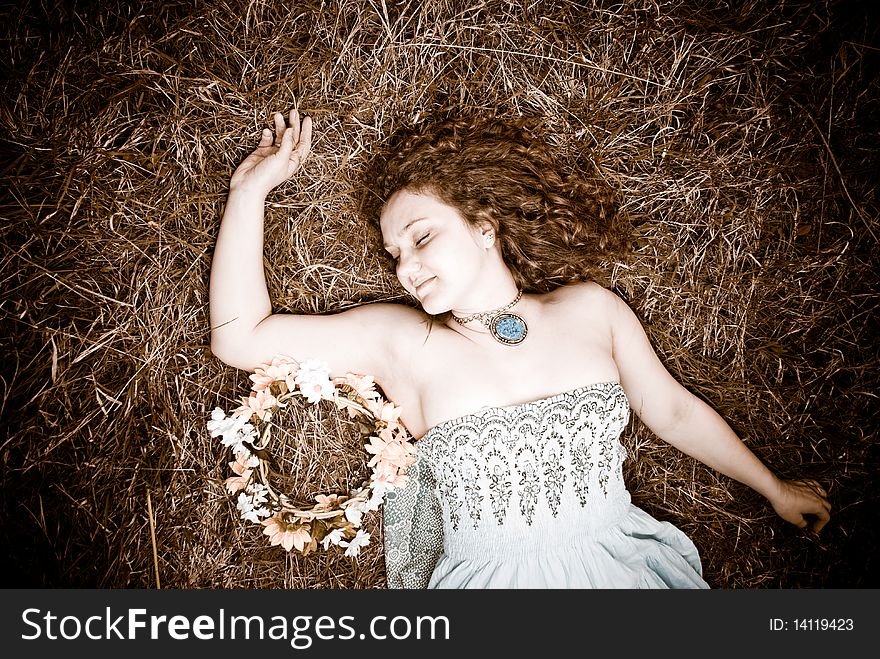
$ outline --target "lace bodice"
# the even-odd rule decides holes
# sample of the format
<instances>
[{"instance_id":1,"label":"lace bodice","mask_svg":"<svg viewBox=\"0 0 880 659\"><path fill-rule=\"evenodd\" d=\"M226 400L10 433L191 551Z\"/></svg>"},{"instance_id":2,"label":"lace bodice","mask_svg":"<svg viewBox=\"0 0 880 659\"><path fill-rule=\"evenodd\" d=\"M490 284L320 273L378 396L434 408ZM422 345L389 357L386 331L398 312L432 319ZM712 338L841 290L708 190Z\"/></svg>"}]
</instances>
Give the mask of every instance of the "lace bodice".
<instances>
[{"instance_id":1,"label":"lace bodice","mask_svg":"<svg viewBox=\"0 0 880 659\"><path fill-rule=\"evenodd\" d=\"M492 554L515 555L539 550L548 546L548 533L554 546L562 546L568 540L606 528L625 515L631 501L621 473L626 451L618 440L631 412L623 389L616 381L589 385L533 402L504 407L486 407L472 414L445 421L430 429L417 444L417 462L409 468L410 482L406 488L390 494L385 506L386 564L390 586L423 587L440 552L456 557Z\"/></svg>"}]
</instances>

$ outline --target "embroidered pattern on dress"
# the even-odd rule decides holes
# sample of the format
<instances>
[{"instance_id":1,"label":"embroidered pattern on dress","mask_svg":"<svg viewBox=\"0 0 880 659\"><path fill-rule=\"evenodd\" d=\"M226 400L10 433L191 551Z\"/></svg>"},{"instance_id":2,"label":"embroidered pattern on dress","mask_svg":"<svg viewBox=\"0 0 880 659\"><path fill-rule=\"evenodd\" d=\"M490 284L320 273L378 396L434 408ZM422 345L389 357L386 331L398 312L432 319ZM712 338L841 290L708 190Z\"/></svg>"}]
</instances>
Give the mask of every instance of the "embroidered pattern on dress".
<instances>
[{"instance_id":1,"label":"embroidered pattern on dress","mask_svg":"<svg viewBox=\"0 0 880 659\"><path fill-rule=\"evenodd\" d=\"M503 525L506 512L506 505L512 493L512 484L510 474L510 469L504 454L496 447L489 452L487 466L487 474L489 486L489 497L494 517L499 525ZM454 530L458 527L453 525Z\"/></svg>"},{"instance_id":2,"label":"embroidered pattern on dress","mask_svg":"<svg viewBox=\"0 0 880 659\"><path fill-rule=\"evenodd\" d=\"M545 461L544 480L545 493L547 500L552 516L556 518L566 478L565 468L561 463L561 452L554 452L552 448L548 448L547 457Z\"/></svg>"},{"instance_id":3,"label":"embroidered pattern on dress","mask_svg":"<svg viewBox=\"0 0 880 659\"><path fill-rule=\"evenodd\" d=\"M517 452L515 462L519 476L519 510L529 525L531 525L540 492L534 454L530 447L521 447Z\"/></svg>"},{"instance_id":4,"label":"embroidered pattern on dress","mask_svg":"<svg viewBox=\"0 0 880 659\"><path fill-rule=\"evenodd\" d=\"M479 524L481 513L481 506L483 498L482 494L478 486L479 476L479 466L475 463L470 463L465 466L462 473L463 477L464 497L465 505L476 529Z\"/></svg>"},{"instance_id":5,"label":"embroidered pattern on dress","mask_svg":"<svg viewBox=\"0 0 880 659\"><path fill-rule=\"evenodd\" d=\"M592 496L609 496L614 490L624 488L621 469L626 453L618 439L629 417L629 405L619 383L607 382L587 386L534 402L506 407L485 408L478 413L445 422L431 429L419 443L425 443L436 482L436 493L451 529L458 530L465 515L476 529L485 511L499 525L503 525L512 507L530 527L538 509L544 507L555 518L567 488L571 488L581 506L586 508Z\"/></svg>"}]
</instances>

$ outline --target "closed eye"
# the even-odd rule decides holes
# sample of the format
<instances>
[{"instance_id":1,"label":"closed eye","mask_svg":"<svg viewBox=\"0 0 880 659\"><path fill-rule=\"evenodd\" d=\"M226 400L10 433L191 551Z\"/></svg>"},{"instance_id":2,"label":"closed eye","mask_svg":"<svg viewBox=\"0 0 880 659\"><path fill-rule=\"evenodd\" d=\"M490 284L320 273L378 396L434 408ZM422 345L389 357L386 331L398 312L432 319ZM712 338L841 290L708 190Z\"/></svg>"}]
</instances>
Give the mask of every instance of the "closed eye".
<instances>
[{"instance_id":1,"label":"closed eye","mask_svg":"<svg viewBox=\"0 0 880 659\"><path fill-rule=\"evenodd\" d=\"M417 240L415 244L417 247L430 237L430 234L425 234Z\"/></svg>"}]
</instances>

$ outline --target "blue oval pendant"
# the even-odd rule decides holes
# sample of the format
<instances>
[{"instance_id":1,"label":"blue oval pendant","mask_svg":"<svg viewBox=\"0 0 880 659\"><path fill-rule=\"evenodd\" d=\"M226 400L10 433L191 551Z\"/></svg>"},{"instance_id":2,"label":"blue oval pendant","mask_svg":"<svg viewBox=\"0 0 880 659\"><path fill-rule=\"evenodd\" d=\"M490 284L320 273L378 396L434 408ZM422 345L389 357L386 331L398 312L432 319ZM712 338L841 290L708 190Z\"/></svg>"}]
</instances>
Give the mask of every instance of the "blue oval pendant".
<instances>
[{"instance_id":1,"label":"blue oval pendant","mask_svg":"<svg viewBox=\"0 0 880 659\"><path fill-rule=\"evenodd\" d=\"M511 313L505 313L497 316L492 320L489 328L492 335L497 341L507 345L515 345L520 343L525 339L528 329L524 320L518 315Z\"/></svg>"}]
</instances>

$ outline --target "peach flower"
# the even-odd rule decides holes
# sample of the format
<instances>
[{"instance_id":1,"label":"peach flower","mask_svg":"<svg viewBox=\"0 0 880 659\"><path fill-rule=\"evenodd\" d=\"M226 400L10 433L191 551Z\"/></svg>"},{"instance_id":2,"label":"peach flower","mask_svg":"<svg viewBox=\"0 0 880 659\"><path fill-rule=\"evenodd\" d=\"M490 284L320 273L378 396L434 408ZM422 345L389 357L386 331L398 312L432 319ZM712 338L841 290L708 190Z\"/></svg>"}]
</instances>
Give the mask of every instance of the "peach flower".
<instances>
[{"instance_id":1,"label":"peach flower","mask_svg":"<svg viewBox=\"0 0 880 659\"><path fill-rule=\"evenodd\" d=\"M348 499L346 497L335 494L329 495L320 494L315 496L315 499L318 503L311 509L316 512L327 511L338 508L341 503Z\"/></svg>"},{"instance_id":2,"label":"peach flower","mask_svg":"<svg viewBox=\"0 0 880 659\"><path fill-rule=\"evenodd\" d=\"M295 387L294 382L296 371L295 365L282 358L277 357L272 359L271 363L262 365L256 368L254 373L248 377L254 383L252 387L253 391L265 391L274 381L284 381L289 391Z\"/></svg>"},{"instance_id":3,"label":"peach flower","mask_svg":"<svg viewBox=\"0 0 880 659\"><path fill-rule=\"evenodd\" d=\"M230 494L234 494L242 490L247 486L253 471L240 461L240 454L237 454L235 461L228 463L229 467L238 475L226 479L225 482L226 487Z\"/></svg>"},{"instance_id":4,"label":"peach flower","mask_svg":"<svg viewBox=\"0 0 880 659\"><path fill-rule=\"evenodd\" d=\"M300 525L292 525L288 523L282 518L280 512L272 517L266 519L261 522L265 527L264 534L269 536L271 546L280 545L287 551L291 551L294 546L298 551L302 552L305 546L311 543L312 538L308 532Z\"/></svg>"},{"instance_id":5,"label":"peach flower","mask_svg":"<svg viewBox=\"0 0 880 659\"><path fill-rule=\"evenodd\" d=\"M241 399L243 404L232 413L236 416L241 417L247 420L255 413L261 420L265 420L272 408L278 405L278 400L270 393L266 390L252 392L249 397Z\"/></svg>"},{"instance_id":6,"label":"peach flower","mask_svg":"<svg viewBox=\"0 0 880 659\"><path fill-rule=\"evenodd\" d=\"M398 427L399 419L402 409L392 402L381 402L369 408L376 418L378 420L385 423L388 428L395 429Z\"/></svg>"}]
</instances>

